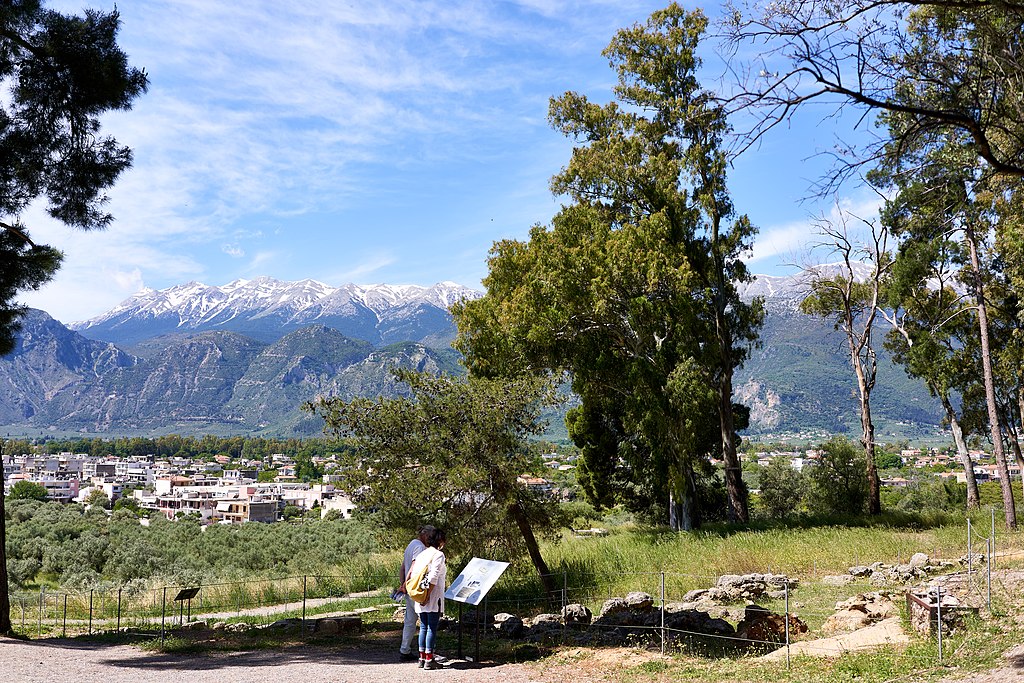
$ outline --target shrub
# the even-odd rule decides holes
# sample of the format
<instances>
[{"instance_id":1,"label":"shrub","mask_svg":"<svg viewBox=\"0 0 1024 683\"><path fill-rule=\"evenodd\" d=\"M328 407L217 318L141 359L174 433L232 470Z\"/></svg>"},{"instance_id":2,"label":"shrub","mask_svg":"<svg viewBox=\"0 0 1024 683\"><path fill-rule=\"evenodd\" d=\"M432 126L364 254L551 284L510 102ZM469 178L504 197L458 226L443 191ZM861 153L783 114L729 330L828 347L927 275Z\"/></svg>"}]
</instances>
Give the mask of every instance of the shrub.
<instances>
[{"instance_id":1,"label":"shrub","mask_svg":"<svg viewBox=\"0 0 1024 683\"><path fill-rule=\"evenodd\" d=\"M819 460L809 469L808 476L810 481L809 494L809 506L814 513L830 515L858 515L863 513L868 494L865 454L845 438L836 437L823 445Z\"/></svg>"},{"instance_id":2,"label":"shrub","mask_svg":"<svg viewBox=\"0 0 1024 683\"><path fill-rule=\"evenodd\" d=\"M792 467L789 458L785 456L777 456L771 460L769 464L761 469L760 476L760 504L767 516L775 518L784 518L792 514L800 504L805 496L807 487L803 474Z\"/></svg>"}]
</instances>

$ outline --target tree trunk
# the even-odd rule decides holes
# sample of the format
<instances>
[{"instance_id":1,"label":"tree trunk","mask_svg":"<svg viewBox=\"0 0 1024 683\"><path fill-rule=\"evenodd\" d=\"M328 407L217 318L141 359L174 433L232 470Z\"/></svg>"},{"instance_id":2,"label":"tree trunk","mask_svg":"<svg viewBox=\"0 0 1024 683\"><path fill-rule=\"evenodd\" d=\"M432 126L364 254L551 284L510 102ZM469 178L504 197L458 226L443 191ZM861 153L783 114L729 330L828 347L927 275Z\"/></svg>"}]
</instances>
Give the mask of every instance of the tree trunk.
<instances>
[{"instance_id":1,"label":"tree trunk","mask_svg":"<svg viewBox=\"0 0 1024 683\"><path fill-rule=\"evenodd\" d=\"M733 353L733 332L730 328L727 315L728 302L727 297L731 284L726 279L720 241L720 232L722 216L716 204L711 216L711 226L712 230L711 249L715 270L713 276L715 280L714 307L716 333L718 345L719 380L716 388L719 400L720 435L728 505L727 521L745 523L749 521L749 507L747 489L742 480L742 469L737 452L735 428L732 406L734 360Z\"/></svg>"},{"instance_id":2,"label":"tree trunk","mask_svg":"<svg viewBox=\"0 0 1024 683\"><path fill-rule=\"evenodd\" d=\"M995 393L994 377L989 346L989 331L983 285L981 277L980 265L973 227L968 220L964 230L971 257L971 284L977 308L984 384L986 396L986 404L994 456L1000 477L1000 484L1004 509L1004 519L1007 530L1016 530L1017 524L1012 484L1009 479L1008 466L1003 446Z\"/></svg>"},{"instance_id":3,"label":"tree trunk","mask_svg":"<svg viewBox=\"0 0 1024 683\"><path fill-rule=\"evenodd\" d=\"M732 375L723 368L719 391L719 407L720 427L726 488L728 499L728 521L733 522L745 523L749 521L749 511L747 489L742 479L742 469L736 449L736 439L732 408Z\"/></svg>"},{"instance_id":4,"label":"tree trunk","mask_svg":"<svg viewBox=\"0 0 1024 683\"><path fill-rule=\"evenodd\" d=\"M674 531L692 531L697 525L696 520L696 516L693 503L693 494L687 486L683 493L683 500L677 501L676 496L673 492L669 492L669 526Z\"/></svg>"},{"instance_id":5,"label":"tree trunk","mask_svg":"<svg viewBox=\"0 0 1024 683\"><path fill-rule=\"evenodd\" d=\"M874 367L870 371L872 377L868 377L864 364L850 337L851 359L857 378L860 402L860 414L862 426L862 433L861 442L865 451L866 469L868 484L868 514L877 515L881 513L880 500L880 483L875 458L875 437L870 405L870 397L871 389L874 383ZM864 334L871 334L868 330Z\"/></svg>"},{"instance_id":6,"label":"tree trunk","mask_svg":"<svg viewBox=\"0 0 1024 683\"><path fill-rule=\"evenodd\" d=\"M1018 408L1018 416L1021 423L1021 429L1024 430L1024 394L1018 386L1017 394ZM1021 454L1019 448L1019 442L1018 440L1017 449L1018 464L1021 469L1022 495L1024 495L1024 462L1020 461Z\"/></svg>"},{"instance_id":7,"label":"tree trunk","mask_svg":"<svg viewBox=\"0 0 1024 683\"><path fill-rule=\"evenodd\" d=\"M539 545L532 530L532 526L524 511L518 502L514 502L509 509L510 514L519 528L531 559L539 575L546 594L550 596L554 594L559 590L556 586L540 551Z\"/></svg>"},{"instance_id":8,"label":"tree trunk","mask_svg":"<svg viewBox=\"0 0 1024 683\"><path fill-rule=\"evenodd\" d=\"M980 509L980 496L970 454L963 436L963 431L956 417L955 411L946 394L941 394L940 398L947 415L953 435L959 458L964 470L967 487L967 510Z\"/></svg>"},{"instance_id":9,"label":"tree trunk","mask_svg":"<svg viewBox=\"0 0 1024 683\"><path fill-rule=\"evenodd\" d=\"M1007 434L1007 440L1011 448L1016 462L1020 470L1024 475L1024 454L1021 449L1019 435L1015 425L1008 417L1002 424ZM1022 490L1024 490L1024 476L1022 476Z\"/></svg>"},{"instance_id":10,"label":"tree trunk","mask_svg":"<svg viewBox=\"0 0 1024 683\"><path fill-rule=\"evenodd\" d=\"M5 635L11 634L13 629L10 614L9 588L7 568L6 550L5 505L3 492L4 488L4 475L2 461L0 458L0 634Z\"/></svg>"}]
</instances>

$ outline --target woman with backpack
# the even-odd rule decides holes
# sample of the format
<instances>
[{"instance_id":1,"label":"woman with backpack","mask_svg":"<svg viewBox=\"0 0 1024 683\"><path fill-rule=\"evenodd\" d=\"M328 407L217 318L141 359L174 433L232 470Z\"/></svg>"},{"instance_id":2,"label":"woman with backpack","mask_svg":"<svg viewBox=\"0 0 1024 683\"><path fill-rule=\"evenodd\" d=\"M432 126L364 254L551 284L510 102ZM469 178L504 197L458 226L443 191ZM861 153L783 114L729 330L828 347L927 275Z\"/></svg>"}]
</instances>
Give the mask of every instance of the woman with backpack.
<instances>
[{"instance_id":1,"label":"woman with backpack","mask_svg":"<svg viewBox=\"0 0 1024 683\"><path fill-rule=\"evenodd\" d=\"M414 602L414 607L420 621L419 650L419 667L426 669L440 669L444 667L433 658L433 651L440 618L444 610L444 596L446 581L446 560L443 552L446 536L443 530L434 528L427 537L425 542L427 547L416 556L409 573L410 577L418 577L422 572L423 576L419 583L429 587L424 600Z\"/></svg>"}]
</instances>

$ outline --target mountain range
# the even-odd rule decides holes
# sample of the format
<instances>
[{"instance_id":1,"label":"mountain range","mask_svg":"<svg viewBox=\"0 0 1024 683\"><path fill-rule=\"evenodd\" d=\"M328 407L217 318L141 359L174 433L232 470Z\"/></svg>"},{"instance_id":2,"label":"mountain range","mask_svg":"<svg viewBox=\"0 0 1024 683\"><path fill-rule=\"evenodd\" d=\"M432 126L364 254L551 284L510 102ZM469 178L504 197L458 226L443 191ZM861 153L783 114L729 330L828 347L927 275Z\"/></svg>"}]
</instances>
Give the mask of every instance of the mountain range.
<instances>
[{"instance_id":1,"label":"mountain range","mask_svg":"<svg viewBox=\"0 0 1024 683\"><path fill-rule=\"evenodd\" d=\"M262 342L273 342L292 331L314 324L336 329L346 336L367 341L376 346L402 341L412 341L433 347L448 347L454 336L454 329L447 311L456 300L479 297L480 293L452 282L442 282L431 287L380 285L363 286L351 284L336 288L314 280L283 282L266 276L250 280L237 280L219 287L193 282L163 290L143 290L107 313L84 322L72 323L70 328L88 337L124 346L135 344L160 335L183 332L232 331Z\"/></svg>"},{"instance_id":2,"label":"mountain range","mask_svg":"<svg viewBox=\"0 0 1024 683\"><path fill-rule=\"evenodd\" d=\"M45 431L116 435L125 434L188 433L319 435L323 422L299 410L299 405L320 395L343 397L393 395L401 390L389 372L392 367L451 373L461 372L458 354L449 347L456 331L447 307L457 300L482 294L451 282L430 287L382 285L333 287L311 280L287 283L264 277L215 287L193 282L163 290L140 292L104 315L66 327L40 310L28 312L14 352L0 360L0 424L16 434ZM855 386L842 338L824 322L799 312L800 287L794 278L759 276L743 295L765 297L767 314L759 345L736 377L736 399L752 408L749 435L806 435L859 431ZM937 432L941 410L922 385L890 365L883 349L874 400L879 437L913 438ZM552 422L552 436L565 435L557 416Z\"/></svg>"}]
</instances>

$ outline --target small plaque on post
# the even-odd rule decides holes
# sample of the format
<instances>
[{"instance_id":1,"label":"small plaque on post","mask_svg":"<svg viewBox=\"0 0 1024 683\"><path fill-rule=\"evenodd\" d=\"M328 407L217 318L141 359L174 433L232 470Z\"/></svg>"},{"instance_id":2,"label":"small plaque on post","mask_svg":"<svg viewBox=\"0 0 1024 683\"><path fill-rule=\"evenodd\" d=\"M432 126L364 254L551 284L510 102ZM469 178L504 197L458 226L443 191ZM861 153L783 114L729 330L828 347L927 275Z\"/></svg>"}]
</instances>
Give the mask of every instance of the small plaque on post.
<instances>
[{"instance_id":1,"label":"small plaque on post","mask_svg":"<svg viewBox=\"0 0 1024 683\"><path fill-rule=\"evenodd\" d=\"M187 588L180 590L178 594L174 597L173 601L184 601L193 599L197 595L200 590L199 586L194 588Z\"/></svg>"}]
</instances>

